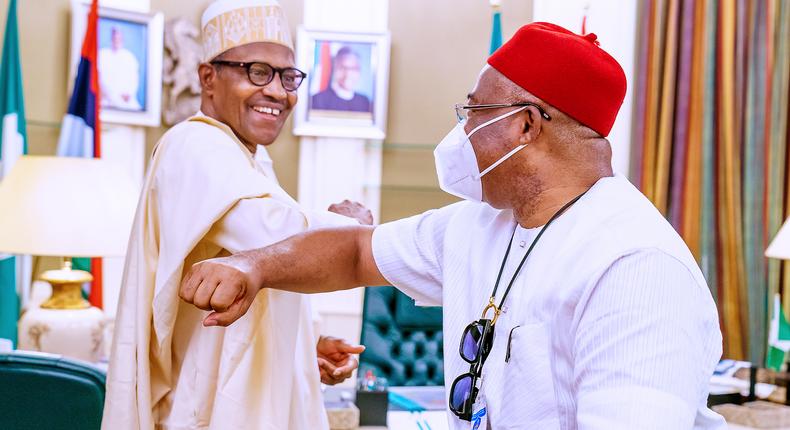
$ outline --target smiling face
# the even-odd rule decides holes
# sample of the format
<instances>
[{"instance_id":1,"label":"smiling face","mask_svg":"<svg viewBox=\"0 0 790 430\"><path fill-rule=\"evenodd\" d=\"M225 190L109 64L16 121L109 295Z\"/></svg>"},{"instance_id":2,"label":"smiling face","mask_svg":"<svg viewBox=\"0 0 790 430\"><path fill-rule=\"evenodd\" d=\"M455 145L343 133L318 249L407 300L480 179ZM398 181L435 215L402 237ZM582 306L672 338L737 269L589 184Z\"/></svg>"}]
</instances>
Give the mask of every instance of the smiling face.
<instances>
[{"instance_id":1,"label":"smiling face","mask_svg":"<svg viewBox=\"0 0 790 430\"><path fill-rule=\"evenodd\" d=\"M336 57L334 62L333 79L340 88L349 91L355 91L361 76L361 71L359 59L355 53L350 51L348 52L339 53Z\"/></svg>"},{"instance_id":2,"label":"smiling face","mask_svg":"<svg viewBox=\"0 0 790 430\"><path fill-rule=\"evenodd\" d=\"M244 68L227 65L201 64L199 71L203 90L201 108L203 113L228 125L251 152L255 152L255 145L268 145L274 142L297 101L296 92L287 91L283 88L279 74L275 73L273 80L263 87L257 86L250 81ZM220 55L216 60L239 62L265 62L276 68L294 67L294 55L292 50L281 45L264 42L258 42L234 48Z\"/></svg>"}]
</instances>

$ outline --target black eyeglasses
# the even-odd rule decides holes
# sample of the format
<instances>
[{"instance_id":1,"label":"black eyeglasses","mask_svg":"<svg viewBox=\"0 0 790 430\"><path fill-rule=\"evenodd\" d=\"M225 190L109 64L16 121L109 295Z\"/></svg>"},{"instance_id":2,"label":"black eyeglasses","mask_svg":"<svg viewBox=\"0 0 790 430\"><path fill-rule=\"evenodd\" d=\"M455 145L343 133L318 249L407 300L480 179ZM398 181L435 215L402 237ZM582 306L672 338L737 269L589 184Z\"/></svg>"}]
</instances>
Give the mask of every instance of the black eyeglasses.
<instances>
[{"instance_id":1,"label":"black eyeglasses","mask_svg":"<svg viewBox=\"0 0 790 430\"><path fill-rule=\"evenodd\" d=\"M284 89L288 91L296 91L306 77L307 74L298 69L290 67L286 68L276 68L266 63L258 62L237 62L231 61L215 60L210 63L214 65L222 65L242 68L246 70L248 78L252 84L262 87L271 83L274 78L275 74L279 74L281 83Z\"/></svg>"},{"instance_id":2,"label":"black eyeglasses","mask_svg":"<svg viewBox=\"0 0 790 430\"><path fill-rule=\"evenodd\" d=\"M477 382L481 375L483 365L492 348L494 335L493 321L488 319L481 319L468 325L464 331L461 341L459 351L460 357L471 365L469 372L457 377L450 388L449 401L449 409L462 420L471 421L474 403L478 394Z\"/></svg>"},{"instance_id":3,"label":"black eyeglasses","mask_svg":"<svg viewBox=\"0 0 790 430\"><path fill-rule=\"evenodd\" d=\"M544 119L551 120L551 116L541 107L536 104L529 102L518 102L520 103L498 104L489 104L471 105L457 104L454 106L458 121L462 122L468 119L468 111L475 110L495 109L500 108L515 107L532 106L536 108Z\"/></svg>"}]
</instances>

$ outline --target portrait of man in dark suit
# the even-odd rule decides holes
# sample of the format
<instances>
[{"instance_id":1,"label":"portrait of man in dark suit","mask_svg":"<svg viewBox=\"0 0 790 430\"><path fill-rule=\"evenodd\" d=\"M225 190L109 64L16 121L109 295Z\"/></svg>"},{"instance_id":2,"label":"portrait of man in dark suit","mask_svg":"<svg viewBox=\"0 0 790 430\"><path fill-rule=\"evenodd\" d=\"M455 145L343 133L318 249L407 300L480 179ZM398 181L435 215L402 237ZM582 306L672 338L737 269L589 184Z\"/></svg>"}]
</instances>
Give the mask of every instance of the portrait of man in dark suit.
<instances>
[{"instance_id":1,"label":"portrait of man in dark suit","mask_svg":"<svg viewBox=\"0 0 790 430\"><path fill-rule=\"evenodd\" d=\"M354 112L371 112L371 100L366 96L358 92L358 87L362 77L360 56L350 46L342 46L332 59L332 63L330 83L328 87L312 96L310 109L319 110L330 110Z\"/></svg>"}]
</instances>

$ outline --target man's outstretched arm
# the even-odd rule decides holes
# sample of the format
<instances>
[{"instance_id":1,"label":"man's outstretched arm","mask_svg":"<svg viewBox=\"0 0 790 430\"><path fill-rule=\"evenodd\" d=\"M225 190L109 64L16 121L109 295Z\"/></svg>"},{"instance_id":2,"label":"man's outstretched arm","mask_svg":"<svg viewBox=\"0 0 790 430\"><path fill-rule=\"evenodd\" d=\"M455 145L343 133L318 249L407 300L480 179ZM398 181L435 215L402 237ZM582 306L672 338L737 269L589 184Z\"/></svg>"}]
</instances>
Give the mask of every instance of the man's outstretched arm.
<instances>
[{"instance_id":1,"label":"man's outstretched arm","mask_svg":"<svg viewBox=\"0 0 790 430\"><path fill-rule=\"evenodd\" d=\"M227 326L245 314L260 289L270 288L302 293L314 293L335 291L368 285L383 285L388 283L377 267L372 254L372 238L374 227L349 227L317 230L300 234L265 248L242 252L228 257L211 259L195 264L183 279L180 290L181 298L201 309L214 311L203 321L206 326Z\"/></svg>"}]
</instances>

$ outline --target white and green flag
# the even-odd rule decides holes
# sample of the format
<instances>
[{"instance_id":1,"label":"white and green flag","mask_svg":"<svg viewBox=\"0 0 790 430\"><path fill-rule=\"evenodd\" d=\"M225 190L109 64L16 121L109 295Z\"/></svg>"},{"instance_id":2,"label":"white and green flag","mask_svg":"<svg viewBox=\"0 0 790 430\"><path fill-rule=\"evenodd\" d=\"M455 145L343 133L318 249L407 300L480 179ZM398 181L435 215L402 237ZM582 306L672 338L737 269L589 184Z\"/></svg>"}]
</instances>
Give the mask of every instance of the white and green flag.
<instances>
[{"instance_id":1,"label":"white and green flag","mask_svg":"<svg viewBox=\"0 0 790 430\"><path fill-rule=\"evenodd\" d=\"M16 0L11 0L9 6L2 53L2 61L0 65L0 116L3 120L0 124L0 180L4 177L20 156L27 152L23 94L18 32L16 13Z\"/></svg>"},{"instance_id":2,"label":"white and green flag","mask_svg":"<svg viewBox=\"0 0 790 430\"><path fill-rule=\"evenodd\" d=\"M24 107L17 18L16 9L16 0L10 0L5 30L0 68L0 182L18 159L27 152ZM0 338L10 339L15 345L17 338L17 322L19 315L19 301L18 290L27 291L28 283L22 281L28 278L29 257L17 257L0 254ZM4 207L0 210L14 210L14 207Z\"/></svg>"},{"instance_id":3,"label":"white and green flag","mask_svg":"<svg viewBox=\"0 0 790 430\"><path fill-rule=\"evenodd\" d=\"M782 365L785 361L786 354L790 349L790 327L780 303L780 295L776 294L773 301L773 306L772 317L769 329L768 346L768 352L766 358L766 367L778 371L780 370Z\"/></svg>"}]
</instances>

